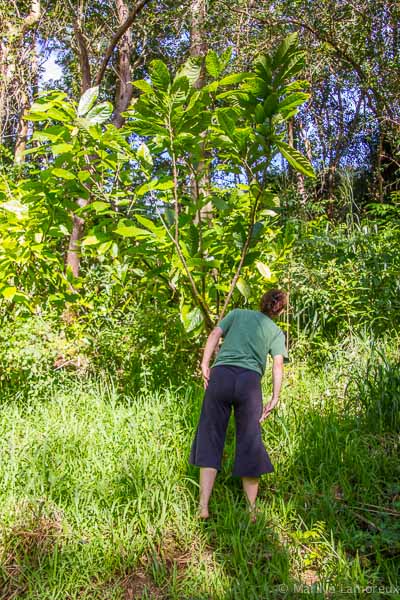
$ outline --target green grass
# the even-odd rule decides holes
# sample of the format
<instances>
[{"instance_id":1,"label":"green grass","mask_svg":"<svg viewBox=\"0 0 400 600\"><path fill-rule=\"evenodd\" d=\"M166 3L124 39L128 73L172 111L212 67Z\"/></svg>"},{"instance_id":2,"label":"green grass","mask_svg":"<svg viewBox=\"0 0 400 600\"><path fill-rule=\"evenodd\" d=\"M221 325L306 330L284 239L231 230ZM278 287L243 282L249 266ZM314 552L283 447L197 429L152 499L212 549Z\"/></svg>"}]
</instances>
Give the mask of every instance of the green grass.
<instances>
[{"instance_id":1,"label":"green grass","mask_svg":"<svg viewBox=\"0 0 400 600\"><path fill-rule=\"evenodd\" d=\"M264 426L265 444L277 471L262 478L259 499L260 515L256 524L249 523L239 481L231 477L234 439L233 422L229 426L223 470L217 479L210 506L212 516L207 523L196 520L198 472L186 461L200 408L202 390L195 386L144 391L134 396L124 395L113 380L55 375L44 386L34 380L23 398L11 393L2 399L0 425L0 556L0 599L104 599L161 598L203 600L298 598L301 592L315 598L400 598L398 562L400 546L399 434L394 429L370 428L373 401L370 386L352 385L355 371L360 379L365 362L360 351L353 355L343 352L324 368L312 369L304 362L294 361L288 368L280 406ZM363 393L368 394L368 420L361 411ZM387 588L384 594L378 591L380 585Z\"/></svg>"}]
</instances>

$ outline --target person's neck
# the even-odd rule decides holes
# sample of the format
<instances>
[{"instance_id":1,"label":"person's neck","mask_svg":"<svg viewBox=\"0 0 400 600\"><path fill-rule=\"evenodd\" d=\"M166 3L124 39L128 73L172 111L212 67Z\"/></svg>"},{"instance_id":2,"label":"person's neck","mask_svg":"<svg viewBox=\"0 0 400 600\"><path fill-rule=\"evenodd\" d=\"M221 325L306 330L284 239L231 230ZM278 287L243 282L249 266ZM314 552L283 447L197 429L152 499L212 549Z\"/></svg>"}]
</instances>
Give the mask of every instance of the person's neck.
<instances>
[{"instance_id":1,"label":"person's neck","mask_svg":"<svg viewBox=\"0 0 400 600\"><path fill-rule=\"evenodd\" d=\"M272 320L274 320L276 317L267 313L266 313L262 311L258 311L262 314Z\"/></svg>"}]
</instances>

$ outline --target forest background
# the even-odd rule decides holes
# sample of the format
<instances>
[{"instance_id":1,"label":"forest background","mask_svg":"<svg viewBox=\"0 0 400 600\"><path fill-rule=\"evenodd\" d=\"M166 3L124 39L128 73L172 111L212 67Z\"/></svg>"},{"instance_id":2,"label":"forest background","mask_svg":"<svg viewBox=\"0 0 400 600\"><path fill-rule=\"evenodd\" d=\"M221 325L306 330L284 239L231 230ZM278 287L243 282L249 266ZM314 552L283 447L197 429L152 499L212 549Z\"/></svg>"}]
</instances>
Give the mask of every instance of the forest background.
<instances>
[{"instance_id":1,"label":"forest background","mask_svg":"<svg viewBox=\"0 0 400 600\"><path fill-rule=\"evenodd\" d=\"M399 225L400 185L399 5L391 1L211 1L163 2L14 0L1 4L0 79L0 282L2 425L2 576L4 597L164 597L283 597L301 583L325 597L320 585L394 586L398 580L399 526L398 446L399 440ZM241 513L235 482L216 489L215 502L232 506L208 531L193 523L196 490L195 475L185 460L201 402L198 362L207 332L233 307L257 308L261 293L275 286L289 291L289 306L282 321L291 357L281 407L266 425L267 444L279 468L274 480L265 482L261 499L269 535L234 526ZM49 64L58 64L59 79L49 79ZM156 449L145 441L163 430Z\"/></svg>"}]
</instances>

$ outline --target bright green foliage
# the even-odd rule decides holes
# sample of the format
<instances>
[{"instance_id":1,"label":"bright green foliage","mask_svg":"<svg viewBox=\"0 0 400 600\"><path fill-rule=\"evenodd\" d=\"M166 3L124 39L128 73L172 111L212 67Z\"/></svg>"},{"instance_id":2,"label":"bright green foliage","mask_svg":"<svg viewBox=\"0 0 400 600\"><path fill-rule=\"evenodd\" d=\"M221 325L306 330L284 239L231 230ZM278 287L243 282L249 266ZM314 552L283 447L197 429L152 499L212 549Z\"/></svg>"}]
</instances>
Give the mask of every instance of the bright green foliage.
<instances>
[{"instance_id":1,"label":"bright green foliage","mask_svg":"<svg viewBox=\"0 0 400 600\"><path fill-rule=\"evenodd\" d=\"M393 224L377 226L367 222L363 225L351 228L343 226L334 228L324 220L311 222L304 226L299 223L295 225L296 238L291 256L286 268L287 275L290 280L293 327L299 332L305 333L318 344L325 340L330 340L332 344L337 338L357 329L363 329L380 335L386 331L398 329L400 305L399 298L399 268L398 249L400 238L400 231Z\"/></svg>"},{"instance_id":2,"label":"bright green foliage","mask_svg":"<svg viewBox=\"0 0 400 600\"><path fill-rule=\"evenodd\" d=\"M117 266L129 257L133 268L145 269L148 277L157 277L161 292L177 294L183 322L189 331L199 332L204 324L210 329L233 290L247 301L253 293L247 280L250 272L263 282L255 263L259 256L258 243L267 242L273 230L271 226L279 201L267 181L272 159L280 152L301 172L312 175L312 168L305 158L284 143L285 123L308 97L303 91L305 82L292 80L303 66L303 54L297 49L295 35L283 42L272 56L259 56L252 72L223 76L231 57L228 50L220 56L211 51L206 60L207 73L214 78L201 89L194 87L202 68L197 60L189 59L173 77L160 59L150 64L150 81L141 80L133 83L142 92L128 112L126 127L121 131L106 123L113 111L109 102L97 103L99 90L96 86L86 91L77 105L60 92L45 93L33 105L27 118L39 124L32 137L33 146L26 152L41 163L25 182L16 183L18 204L14 206L13 223L25 219L24 225L33 234L24 238L37 264L43 264L42 272L46 274L45 256L40 257L31 237L48 252L60 242L67 246L72 213L86 220L86 234L80 245L85 256L101 258L108 254ZM52 255L58 266L51 265L50 300L64 302L68 285L68 300L77 299L80 282L64 279L60 262ZM5 298L16 297L18 289L28 299L32 298L29 278L19 278L5 266L1 274ZM15 231L10 231L8 244L23 252ZM204 207L212 205L212 215L204 218ZM33 274L32 262L27 262L27 273ZM36 209L39 221L31 219ZM3 214L11 213L4 204ZM9 216L3 226L8 228ZM238 184L231 185L235 176ZM3 244L4 258L8 255Z\"/></svg>"},{"instance_id":3,"label":"bright green foliage","mask_svg":"<svg viewBox=\"0 0 400 600\"><path fill-rule=\"evenodd\" d=\"M222 101L224 105L216 109L216 126L211 140L218 145L227 164L236 165L245 172L249 182L255 179L260 185L265 186L265 179L272 160L280 151L293 167L293 168L309 176L314 176L313 170L307 159L283 141L286 132L284 123L295 115L302 104L308 99L309 95L303 91L307 86L307 82L293 79L304 67L304 54L297 49L297 37L293 35L285 39L272 56L262 55L256 59L253 72L229 76L220 82L224 86L240 81L238 87L217 94L217 99Z\"/></svg>"},{"instance_id":4,"label":"bright green foliage","mask_svg":"<svg viewBox=\"0 0 400 600\"><path fill-rule=\"evenodd\" d=\"M71 230L71 212L83 214L83 206L90 201L90 213L104 215L111 207L111 195L108 189L110 180L115 182L127 174L124 168L131 156L131 151L122 134L111 125L99 126L110 116L112 108L109 103L95 104L98 91L94 87L82 97L78 107L61 92L52 92L42 95L32 106L28 119L41 124L32 135L33 146L25 153L35 158L36 168L30 162L22 176L14 178L4 171L1 175L0 186L0 292L7 301L20 302L31 308L47 299L54 302L76 301L80 283L72 280L68 272L65 276L61 249L66 247ZM99 238L109 243L107 227L99 221L95 232L97 244ZM98 197L102 202L93 202Z\"/></svg>"},{"instance_id":5,"label":"bright green foliage","mask_svg":"<svg viewBox=\"0 0 400 600\"><path fill-rule=\"evenodd\" d=\"M33 302L43 300L42 292L50 292L63 287L61 258L57 248L59 240L68 232L65 211L60 208L52 195L47 196L39 182L35 182L25 177L16 182L8 174L0 173L0 293L7 305L12 302L23 307L33 307Z\"/></svg>"},{"instance_id":6,"label":"bright green foliage","mask_svg":"<svg viewBox=\"0 0 400 600\"><path fill-rule=\"evenodd\" d=\"M354 370L347 389L347 397L349 410L355 412L360 420L364 422L369 431L378 433L389 432L400 432L400 375L395 352L388 352L379 344L371 343L368 356L364 364L358 365Z\"/></svg>"},{"instance_id":7,"label":"bright green foliage","mask_svg":"<svg viewBox=\"0 0 400 600\"><path fill-rule=\"evenodd\" d=\"M232 285L231 281L241 259L245 270L236 283L236 288L246 301L251 296L251 290L246 280L246 272L254 272L254 262L258 257L257 242L267 240L278 199L266 182L274 157L281 152L298 171L313 176L312 168L307 159L283 142L286 130L285 123L309 96L302 91L307 84L292 79L303 67L303 54L296 48L296 37L292 36L281 44L272 57L261 56L256 60L253 72L235 74L212 81L200 90L192 86L199 76L200 68L191 58L173 78L160 60L152 61L149 82L141 80L133 83L142 93L129 112L128 127L138 135L146 137L146 144L141 145L137 154L146 181L135 190L142 201L136 204L135 217L140 224L139 214L145 209L154 225L145 225L146 232L142 237L133 223L119 226L116 231L120 234L135 238L147 253L150 245L159 269L161 259L165 266L165 277L179 287L182 320L189 330L197 331L204 321L208 327L216 318ZM221 58L211 51L206 60L207 71L213 78L220 77L230 57L226 52ZM202 210L211 203L213 207L211 219L203 217ZM224 176L225 185L213 183L218 172ZM240 183L233 187L230 182L236 175Z\"/></svg>"}]
</instances>

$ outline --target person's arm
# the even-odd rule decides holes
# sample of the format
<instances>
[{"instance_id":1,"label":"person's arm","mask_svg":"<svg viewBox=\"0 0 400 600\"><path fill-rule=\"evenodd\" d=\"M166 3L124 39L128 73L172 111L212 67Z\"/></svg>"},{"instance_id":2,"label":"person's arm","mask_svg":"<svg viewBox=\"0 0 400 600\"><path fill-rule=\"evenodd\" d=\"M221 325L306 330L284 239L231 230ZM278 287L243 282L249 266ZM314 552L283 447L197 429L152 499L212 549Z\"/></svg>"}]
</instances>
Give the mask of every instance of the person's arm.
<instances>
[{"instance_id":1,"label":"person's arm","mask_svg":"<svg viewBox=\"0 0 400 600\"><path fill-rule=\"evenodd\" d=\"M260 423L266 419L278 403L282 383L283 375L283 364L284 360L283 355L277 355L273 357L272 374L272 378L273 388L272 395L271 399L269 403L265 405L262 415L260 419Z\"/></svg>"},{"instance_id":2,"label":"person's arm","mask_svg":"<svg viewBox=\"0 0 400 600\"><path fill-rule=\"evenodd\" d=\"M219 327L215 327L211 332L207 339L203 354L201 365L202 374L204 382L204 387L206 388L208 384L210 373L209 363L214 352L218 344L219 340L223 334L223 330Z\"/></svg>"}]
</instances>

